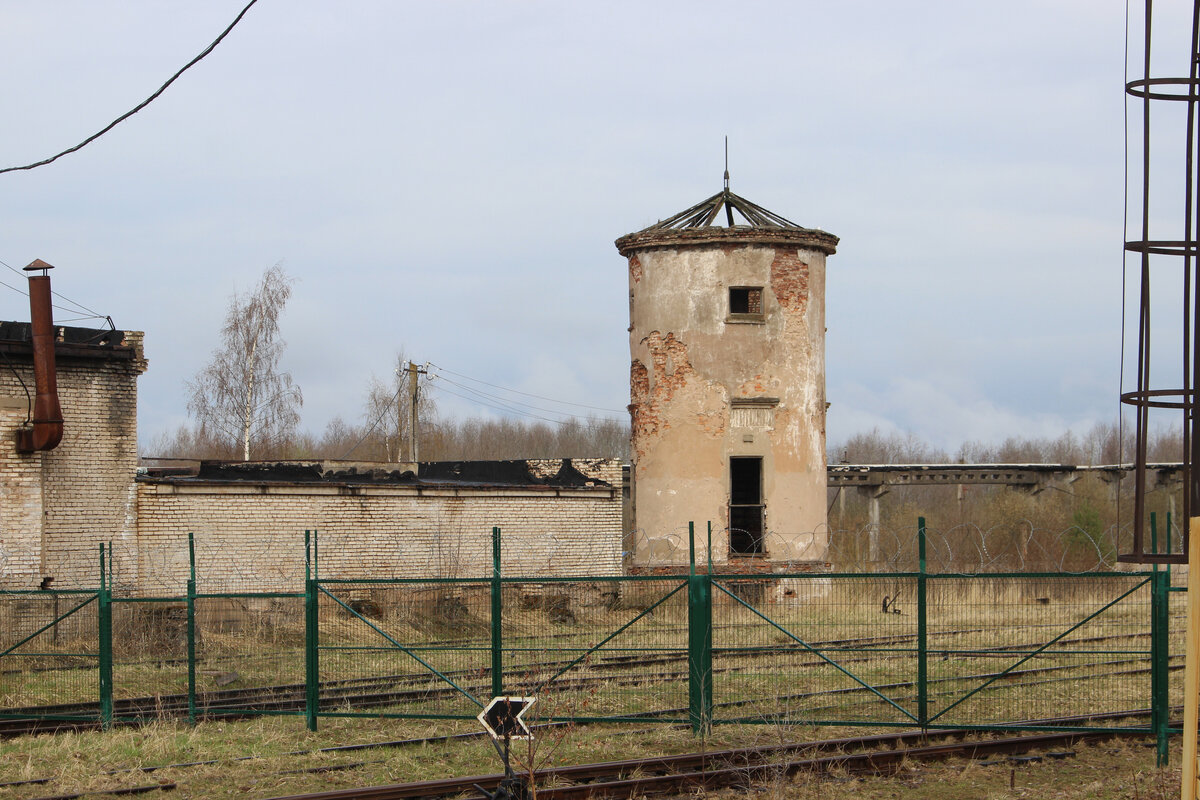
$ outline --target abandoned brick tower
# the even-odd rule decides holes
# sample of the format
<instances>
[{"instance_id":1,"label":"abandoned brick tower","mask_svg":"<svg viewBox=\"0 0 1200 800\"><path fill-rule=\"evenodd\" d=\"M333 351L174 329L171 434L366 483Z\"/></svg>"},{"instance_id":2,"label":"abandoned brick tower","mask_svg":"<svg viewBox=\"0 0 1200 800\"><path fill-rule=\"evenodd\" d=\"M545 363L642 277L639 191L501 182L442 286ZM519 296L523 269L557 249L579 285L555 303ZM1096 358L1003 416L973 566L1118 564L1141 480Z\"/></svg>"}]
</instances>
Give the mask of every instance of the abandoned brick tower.
<instances>
[{"instance_id":1,"label":"abandoned brick tower","mask_svg":"<svg viewBox=\"0 0 1200 800\"><path fill-rule=\"evenodd\" d=\"M823 560L827 545L825 428L824 299L826 257L834 253L839 238L820 230L803 228L730 192L726 173L724 190L699 204L643 230L620 237L615 245L629 263L633 510L633 563L686 562L686 525L692 520L697 526L697 559L702 560L707 522L713 526L713 562L751 558L774 562Z\"/></svg>"}]
</instances>

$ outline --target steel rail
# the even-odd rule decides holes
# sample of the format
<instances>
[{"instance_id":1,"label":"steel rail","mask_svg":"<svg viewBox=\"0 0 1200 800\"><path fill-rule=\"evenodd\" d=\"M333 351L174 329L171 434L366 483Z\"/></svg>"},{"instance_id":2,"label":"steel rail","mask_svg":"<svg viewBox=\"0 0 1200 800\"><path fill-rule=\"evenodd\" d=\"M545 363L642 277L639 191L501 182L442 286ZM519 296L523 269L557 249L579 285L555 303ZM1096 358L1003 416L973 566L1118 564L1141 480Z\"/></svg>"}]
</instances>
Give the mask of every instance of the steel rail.
<instances>
[{"instance_id":1,"label":"steel rail","mask_svg":"<svg viewBox=\"0 0 1200 800\"><path fill-rule=\"evenodd\" d=\"M289 697L269 687L265 690L236 690L240 692L260 691L242 702L235 702L239 697L228 698L229 702L205 702L203 715L230 718L242 718L274 713L292 713L303 707L304 698L293 693ZM56 730L94 728L98 722L76 718L86 712L74 706L42 707L56 710L57 718L50 716L0 719L0 738ZM931 680L931 684L999 677L1013 678L1106 666L1108 671L1084 677L1090 679L1100 679L1117 674L1136 674L1149 671L1151 667L1118 670L1110 668L1146 660L1140 657L1106 661L950 676ZM373 708L415 699L426 700L447 695L447 689L420 689L380 692L361 691L372 686L358 686L359 694L352 694L347 690L322 695L322 702L340 701L352 707ZM114 710L114 724L133 725L148 719L156 719L184 713L177 696L167 703L164 698L141 698L130 701L119 701ZM573 689L585 688L598 680L613 685L641 685L651 680L660 681L665 675L657 674L616 680L611 676L596 676L560 683L560 688ZM776 700L785 701L824 696L843 696L863 691L857 687L835 689L780 696ZM912 680L878 685L878 689L894 690L913 686ZM749 705L754 700L735 700L717 704L718 708ZM646 718L670 714L673 709L653 712L640 712L632 716ZM1058 677L1030 683L1051 683L1065 679Z\"/></svg>"},{"instance_id":2,"label":"steel rail","mask_svg":"<svg viewBox=\"0 0 1200 800\"><path fill-rule=\"evenodd\" d=\"M406 696L425 698L445 695L444 691L429 692L430 679L420 673L401 674L323 682L321 688L322 701L352 700L371 706L404 700ZM265 713L294 710L304 697L304 683L204 692L197 699L204 713L219 715ZM676 663L686 659L686 654L663 654L647 657L625 654L603 659L588 666L590 676L559 684L568 688L582 688L595 682L613 683L616 675L597 672L604 669L625 670L657 664ZM184 713L187 709L187 694L120 699L116 701L114 716L152 716L156 718ZM50 722L97 714L95 703L20 707L0 712L9 717L20 715L19 720L41 717ZM841 663L856 663L879 658L904 658L906 653L891 654L886 650L873 650L860 646L868 643L882 645L903 643L912 636L892 636L829 640L819 643L827 651L853 643L860 644L852 651L869 654L841 659ZM798 646L762 648L750 645L730 648L714 648L714 654L726 658L755 658L808 653ZM1032 645L1016 644L966 650L932 649L930 654L961 657L1001 657ZM1062 643L1088 643L1146 637L1146 632L1062 639ZM616 681L620 685L631 685L686 675L660 672ZM509 675L510 680L518 682L532 675L515 669ZM937 635L961 635L977 629L942 631ZM713 670L719 673L742 670L739 665ZM410 692L398 691L398 686L407 683L413 686ZM454 674L477 674L478 670L460 670ZM816 666L817 662L804 662L793 667ZM1045 656L1065 655L1059 651L1046 651ZM381 686L389 687L387 692L370 691ZM4 722L0 719L0 736L5 735ZM961 678L977 678L979 674Z\"/></svg>"},{"instance_id":3,"label":"steel rail","mask_svg":"<svg viewBox=\"0 0 1200 800\"><path fill-rule=\"evenodd\" d=\"M852 745L863 747L889 745L898 746L911 741L923 741L927 738L921 731L903 731L857 737L761 747L757 751L765 753L772 750L783 753L811 750L823 751L844 749ZM321 753L352 752L373 749L444 744L480 738L486 734L480 731L432 737L341 745L311 750L300 750L282 754L288 756L305 756ZM1014 724L1028 725L1043 724L1075 725L1150 716L1149 709L1136 709L1127 711L1095 715L1072 716L1026 721ZM104 774L113 775L131 772L151 773L167 769L176 769L257 760L260 756L249 755L227 759L216 759L135 767L109 771ZM45 785L54 782L54 778L43 777L0 783L0 789L9 789L21 786ZM277 774L292 774L300 772L350 769L365 762L350 764L329 765L285 771ZM968 729L944 729L933 735L938 738L966 737L978 732ZM543 733L551 729L564 727L564 723L551 723L532 727L537 731ZM725 751L730 762L737 761L736 750ZM162 784L165 789L175 788L175 783ZM54 800L60 800L65 795L57 795Z\"/></svg>"},{"instance_id":4,"label":"steel rail","mask_svg":"<svg viewBox=\"0 0 1200 800\"><path fill-rule=\"evenodd\" d=\"M720 787L751 784L803 771L826 772L836 769L858 774L879 774L894 771L905 759L930 760L959 756L972 757L1002 753L1017 754L1040 748L1112 738L1117 733L1075 732L1048 733L999 739L958 741L930 745L915 744L929 737L916 731L903 733L787 745L655 757L539 770L535 774L539 798L546 800L581 800L585 798L626 798L651 794L678 793L695 788L711 789ZM451 797L471 792L472 788L495 789L504 777L500 773L409 783L279 796L269 800L404 800L408 798ZM771 762L772 758L798 753L837 750L835 755ZM863 748L862 752L839 752L851 748ZM891 744L891 749L869 749ZM1146 735L1141 730L1130 735Z\"/></svg>"}]
</instances>

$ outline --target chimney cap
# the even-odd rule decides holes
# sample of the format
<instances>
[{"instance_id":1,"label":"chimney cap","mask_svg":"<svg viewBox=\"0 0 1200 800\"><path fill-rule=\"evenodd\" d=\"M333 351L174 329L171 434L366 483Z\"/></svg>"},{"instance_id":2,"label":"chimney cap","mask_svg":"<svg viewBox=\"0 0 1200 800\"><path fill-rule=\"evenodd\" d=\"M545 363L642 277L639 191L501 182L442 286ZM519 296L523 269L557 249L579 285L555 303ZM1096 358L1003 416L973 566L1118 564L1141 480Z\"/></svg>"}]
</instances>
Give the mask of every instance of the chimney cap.
<instances>
[{"instance_id":1,"label":"chimney cap","mask_svg":"<svg viewBox=\"0 0 1200 800\"><path fill-rule=\"evenodd\" d=\"M40 259L36 259L22 269L25 271L47 270L55 268L54 266Z\"/></svg>"}]
</instances>

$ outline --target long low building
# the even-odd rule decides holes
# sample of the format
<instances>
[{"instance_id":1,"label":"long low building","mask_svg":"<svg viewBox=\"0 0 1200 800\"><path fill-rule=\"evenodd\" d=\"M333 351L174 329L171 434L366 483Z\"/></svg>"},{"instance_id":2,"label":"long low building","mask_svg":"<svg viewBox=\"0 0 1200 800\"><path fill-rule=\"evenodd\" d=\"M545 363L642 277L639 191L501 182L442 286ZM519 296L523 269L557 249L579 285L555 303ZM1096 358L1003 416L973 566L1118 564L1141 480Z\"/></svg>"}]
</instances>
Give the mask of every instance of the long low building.
<instances>
[{"instance_id":1,"label":"long low building","mask_svg":"<svg viewBox=\"0 0 1200 800\"><path fill-rule=\"evenodd\" d=\"M292 591L302 585L306 564L305 531L314 531L320 574L325 577L427 577L491 575L493 526L502 529L502 567L510 575L614 575L622 571L622 478L620 461L601 459L395 465L318 462L256 464L196 464L191 468L140 469L137 448L137 378L146 368L141 332L53 327L53 387L61 412L61 440L43 449L23 449L17 442L36 428L35 398L46 391L45 375L37 376L30 324L0 322L0 442L0 533L0 589L67 589L98 586L102 544L115 590L140 596L182 592L190 574L192 554L201 591Z\"/></svg>"},{"instance_id":2,"label":"long low building","mask_svg":"<svg viewBox=\"0 0 1200 800\"><path fill-rule=\"evenodd\" d=\"M491 462L438 462L404 466L342 462L200 463L194 474L152 470L138 477L138 585L143 591L163 591L186 579L187 543L181 532L194 533L198 579L231 591L260 591L265 587L300 587L305 573L305 531L311 531L319 576L332 578L469 577L490 575L493 568L493 528L499 528L503 573L518 576L614 575L622 573L621 463L611 459L552 459Z\"/></svg>"}]
</instances>

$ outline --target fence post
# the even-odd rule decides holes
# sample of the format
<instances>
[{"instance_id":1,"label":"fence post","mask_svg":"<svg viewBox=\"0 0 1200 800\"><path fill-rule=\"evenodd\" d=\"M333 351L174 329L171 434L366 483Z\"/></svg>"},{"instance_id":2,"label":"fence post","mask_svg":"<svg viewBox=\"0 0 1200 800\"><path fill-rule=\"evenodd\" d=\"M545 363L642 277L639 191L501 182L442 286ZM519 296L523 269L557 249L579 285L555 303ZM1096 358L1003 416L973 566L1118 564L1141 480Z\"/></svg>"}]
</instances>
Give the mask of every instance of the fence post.
<instances>
[{"instance_id":1,"label":"fence post","mask_svg":"<svg viewBox=\"0 0 1200 800\"><path fill-rule=\"evenodd\" d=\"M188 536L189 562L189 578L187 582L187 652L188 674L188 724L194 726L196 722L196 626L195 611L196 579L194 545L193 533L189 531Z\"/></svg>"},{"instance_id":2,"label":"fence post","mask_svg":"<svg viewBox=\"0 0 1200 800\"><path fill-rule=\"evenodd\" d=\"M695 571L694 523L689 523L690 557L688 583L689 719L694 735L707 735L711 728L713 709L712 661L712 608L711 575L707 573L698 575Z\"/></svg>"},{"instance_id":3,"label":"fence post","mask_svg":"<svg viewBox=\"0 0 1200 800\"><path fill-rule=\"evenodd\" d=\"M502 613L501 580L501 533L499 527L493 527L492 536L493 572L491 590L491 680L493 697L500 697L504 695L503 686L502 631L501 621Z\"/></svg>"},{"instance_id":4,"label":"fence post","mask_svg":"<svg viewBox=\"0 0 1200 800\"><path fill-rule=\"evenodd\" d=\"M100 543L100 563L101 581L98 596L98 629L100 722L104 730L111 729L113 714L113 688L112 621L111 598L109 584L106 578L106 554L105 543ZM111 551L107 554L111 559Z\"/></svg>"},{"instance_id":5,"label":"fence post","mask_svg":"<svg viewBox=\"0 0 1200 800\"><path fill-rule=\"evenodd\" d=\"M689 576L695 576L695 539L694 522L689 522Z\"/></svg>"},{"instance_id":6,"label":"fence post","mask_svg":"<svg viewBox=\"0 0 1200 800\"><path fill-rule=\"evenodd\" d=\"M310 538L311 531L305 530L305 560L306 568L305 591L305 713L308 730L317 731L317 717L319 702L318 623L318 608L317 585L313 571L314 561Z\"/></svg>"},{"instance_id":7,"label":"fence post","mask_svg":"<svg viewBox=\"0 0 1200 800\"><path fill-rule=\"evenodd\" d=\"M707 572L711 575L713 571L712 544L712 523L710 519L707 524L707 541L706 546L707 568Z\"/></svg>"},{"instance_id":8,"label":"fence post","mask_svg":"<svg viewBox=\"0 0 1200 800\"><path fill-rule=\"evenodd\" d=\"M1165 529L1166 539L1166 552L1168 555L1172 554L1172 543L1171 539L1172 533L1172 514L1168 511L1166 515L1166 525ZM1167 581L1169 587L1170 585L1171 565L1169 562L1166 566L1166 571L1168 576Z\"/></svg>"},{"instance_id":9,"label":"fence post","mask_svg":"<svg viewBox=\"0 0 1200 800\"><path fill-rule=\"evenodd\" d=\"M1191 533L1200 533L1200 516L1189 518L1186 523L1187 537L1184 541L1188 560L1187 614L1184 689L1184 699L1183 744L1181 752L1181 797L1191 800L1198 795L1197 771L1200 766L1198 762L1198 739L1200 735L1200 581L1193 580L1193 576L1200 575L1200 536L1194 539Z\"/></svg>"},{"instance_id":10,"label":"fence post","mask_svg":"<svg viewBox=\"0 0 1200 800\"><path fill-rule=\"evenodd\" d=\"M917 579L917 685L918 721L921 728L926 729L928 722L928 679L927 620L926 521L924 517L918 517L918 565L919 569Z\"/></svg>"},{"instance_id":11,"label":"fence post","mask_svg":"<svg viewBox=\"0 0 1200 800\"><path fill-rule=\"evenodd\" d=\"M1169 573L1165 572L1154 572L1152 576L1151 639L1151 693L1152 725L1156 738L1156 759L1158 767L1165 766L1168 761L1169 691L1169 616L1170 586Z\"/></svg>"}]
</instances>

